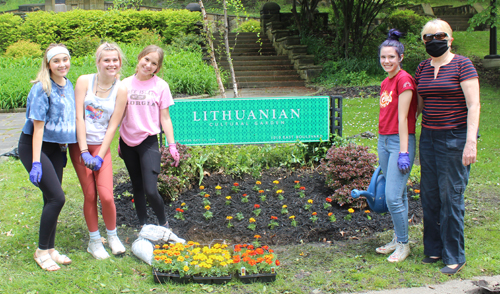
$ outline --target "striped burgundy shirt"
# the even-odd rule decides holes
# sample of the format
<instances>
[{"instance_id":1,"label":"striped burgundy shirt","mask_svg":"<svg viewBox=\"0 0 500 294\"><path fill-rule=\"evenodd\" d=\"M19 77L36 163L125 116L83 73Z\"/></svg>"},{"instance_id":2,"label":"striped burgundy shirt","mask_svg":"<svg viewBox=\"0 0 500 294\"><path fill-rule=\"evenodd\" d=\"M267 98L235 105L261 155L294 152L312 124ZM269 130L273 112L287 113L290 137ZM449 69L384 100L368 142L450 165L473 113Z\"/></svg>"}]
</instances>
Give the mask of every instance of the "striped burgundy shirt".
<instances>
[{"instance_id":1,"label":"striped burgundy shirt","mask_svg":"<svg viewBox=\"0 0 500 294\"><path fill-rule=\"evenodd\" d=\"M430 65L431 59L424 60L419 65L416 71L415 77L418 93L424 99L424 108L422 114L422 126L431 129L458 129L467 127L467 107L465 97L462 89L460 83L469 79L478 77L476 70L469 58L459 55L455 55L449 63L440 67L437 78L434 80L434 67Z\"/></svg>"}]
</instances>

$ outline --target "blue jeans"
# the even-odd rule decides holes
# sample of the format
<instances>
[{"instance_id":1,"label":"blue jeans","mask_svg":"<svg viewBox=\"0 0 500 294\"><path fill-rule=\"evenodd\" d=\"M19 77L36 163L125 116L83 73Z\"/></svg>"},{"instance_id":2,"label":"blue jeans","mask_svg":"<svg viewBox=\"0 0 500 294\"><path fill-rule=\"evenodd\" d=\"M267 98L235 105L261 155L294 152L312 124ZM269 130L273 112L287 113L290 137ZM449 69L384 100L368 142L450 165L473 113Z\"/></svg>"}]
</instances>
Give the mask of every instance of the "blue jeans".
<instances>
[{"instance_id":1,"label":"blue jeans","mask_svg":"<svg viewBox=\"0 0 500 294\"><path fill-rule=\"evenodd\" d=\"M398 167L397 163L400 149L400 142L398 133L393 135L379 135L378 148L379 163L386 180L385 194L387 206L392 217L395 232L398 242L408 243L408 205L406 184L409 177L410 173L402 174ZM409 135L408 150L412 167L414 161L416 146L415 137L414 133Z\"/></svg>"},{"instance_id":2,"label":"blue jeans","mask_svg":"<svg viewBox=\"0 0 500 294\"><path fill-rule=\"evenodd\" d=\"M421 198L424 217L424 232L423 236L424 254L428 256L441 256L445 264L455 264L465 262L464 237L464 214L465 210L464 199L464 192L468 181L470 166L465 166L461 163L466 139L467 128L452 130L433 130L422 127L422 131L420 139L421 183Z\"/></svg>"}]
</instances>

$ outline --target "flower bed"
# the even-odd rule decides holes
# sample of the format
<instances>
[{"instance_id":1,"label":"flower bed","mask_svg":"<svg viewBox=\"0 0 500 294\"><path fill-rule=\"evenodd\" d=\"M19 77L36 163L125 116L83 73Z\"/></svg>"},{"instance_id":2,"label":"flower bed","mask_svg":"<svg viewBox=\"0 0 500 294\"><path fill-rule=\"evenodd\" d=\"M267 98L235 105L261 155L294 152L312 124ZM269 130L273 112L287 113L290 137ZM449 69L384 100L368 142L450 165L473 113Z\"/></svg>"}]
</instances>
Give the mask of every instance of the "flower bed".
<instances>
[{"instance_id":1,"label":"flower bed","mask_svg":"<svg viewBox=\"0 0 500 294\"><path fill-rule=\"evenodd\" d=\"M279 266L279 261L273 251L268 246L256 247L252 245L242 244L238 244L234 246L234 256L229 250L227 245L218 243L211 246L202 246L195 242L190 241L186 244L177 243L173 244L155 245L153 265L153 274L155 282L171 282L182 283L195 282L209 284L220 284L228 282L236 271L241 281L245 283L258 281L265 282L275 281L276 277L276 267Z\"/></svg>"}]
</instances>

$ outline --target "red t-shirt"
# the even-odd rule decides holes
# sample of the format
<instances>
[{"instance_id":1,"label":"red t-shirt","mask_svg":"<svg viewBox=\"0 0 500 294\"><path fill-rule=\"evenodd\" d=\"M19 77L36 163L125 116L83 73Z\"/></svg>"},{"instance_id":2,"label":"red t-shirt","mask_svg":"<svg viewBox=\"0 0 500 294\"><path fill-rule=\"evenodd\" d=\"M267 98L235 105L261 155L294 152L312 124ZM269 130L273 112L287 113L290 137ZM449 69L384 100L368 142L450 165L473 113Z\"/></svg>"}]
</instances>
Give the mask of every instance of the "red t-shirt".
<instances>
[{"instance_id":1,"label":"red t-shirt","mask_svg":"<svg viewBox=\"0 0 500 294\"><path fill-rule=\"evenodd\" d=\"M412 76L402 69L392 78L387 78L381 83L380 102L379 129L379 134L384 135L399 134L398 117L398 102L400 94L407 90L412 90L412 98L409 109L408 116L408 134L414 134L415 130L417 106L417 97L415 81Z\"/></svg>"}]
</instances>

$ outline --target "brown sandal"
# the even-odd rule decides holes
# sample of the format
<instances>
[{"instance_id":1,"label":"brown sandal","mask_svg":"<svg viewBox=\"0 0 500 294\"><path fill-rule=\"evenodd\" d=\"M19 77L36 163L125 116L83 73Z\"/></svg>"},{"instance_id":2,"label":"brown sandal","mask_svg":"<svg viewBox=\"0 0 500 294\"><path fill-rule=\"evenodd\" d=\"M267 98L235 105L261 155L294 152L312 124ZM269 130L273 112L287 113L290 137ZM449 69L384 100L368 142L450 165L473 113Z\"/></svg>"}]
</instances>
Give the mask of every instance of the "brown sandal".
<instances>
[{"instance_id":1,"label":"brown sandal","mask_svg":"<svg viewBox=\"0 0 500 294\"><path fill-rule=\"evenodd\" d=\"M66 255L62 255L56 250L55 250L50 253L49 253L52 259L53 260L57 263L64 265L68 265L72 263L72 260L68 257Z\"/></svg>"},{"instance_id":2,"label":"brown sandal","mask_svg":"<svg viewBox=\"0 0 500 294\"><path fill-rule=\"evenodd\" d=\"M35 251L34 258L34 259L37 263L43 270L50 271L56 271L60 269L59 265L57 265L48 253L39 257L38 258Z\"/></svg>"}]
</instances>

